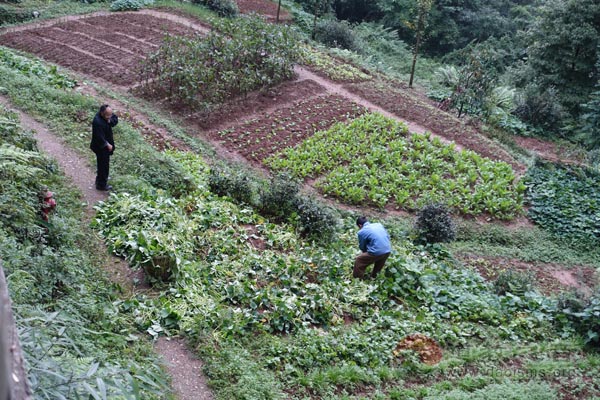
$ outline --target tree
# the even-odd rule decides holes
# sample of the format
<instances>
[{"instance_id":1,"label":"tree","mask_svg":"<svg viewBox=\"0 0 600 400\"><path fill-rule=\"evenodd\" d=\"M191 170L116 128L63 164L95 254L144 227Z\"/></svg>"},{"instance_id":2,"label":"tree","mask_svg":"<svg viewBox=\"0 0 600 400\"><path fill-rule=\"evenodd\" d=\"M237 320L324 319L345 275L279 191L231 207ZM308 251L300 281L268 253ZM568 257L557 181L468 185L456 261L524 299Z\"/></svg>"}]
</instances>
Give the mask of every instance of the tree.
<instances>
[{"instance_id":1,"label":"tree","mask_svg":"<svg viewBox=\"0 0 600 400\"><path fill-rule=\"evenodd\" d=\"M427 19L431 10L433 4L433 0L417 0L417 15L415 28L416 36L416 42L414 48L413 54L413 58L410 75L409 84L409 88L412 88L414 76L419 49L427 24Z\"/></svg>"},{"instance_id":2,"label":"tree","mask_svg":"<svg viewBox=\"0 0 600 400\"><path fill-rule=\"evenodd\" d=\"M579 134L582 141L589 147L595 149L600 148L600 77L595 86L596 90L590 96L589 101L581 106L583 113L580 120L580 125ZM598 58L596 65L597 70L600 71L600 47L599 45Z\"/></svg>"},{"instance_id":3,"label":"tree","mask_svg":"<svg viewBox=\"0 0 600 400\"><path fill-rule=\"evenodd\" d=\"M279 23L280 16L281 4L281 0L279 0L278 3L278 5L276 17L276 23Z\"/></svg>"},{"instance_id":4,"label":"tree","mask_svg":"<svg viewBox=\"0 0 600 400\"><path fill-rule=\"evenodd\" d=\"M599 70L596 64L598 49L600 42L600 3L596 0L550 0L542 9L541 16L528 33L527 64L521 75L521 84L535 82L541 92L546 91L551 88L555 88L561 105L574 116L578 115L581 111L581 104L585 103L593 90Z\"/></svg>"}]
</instances>

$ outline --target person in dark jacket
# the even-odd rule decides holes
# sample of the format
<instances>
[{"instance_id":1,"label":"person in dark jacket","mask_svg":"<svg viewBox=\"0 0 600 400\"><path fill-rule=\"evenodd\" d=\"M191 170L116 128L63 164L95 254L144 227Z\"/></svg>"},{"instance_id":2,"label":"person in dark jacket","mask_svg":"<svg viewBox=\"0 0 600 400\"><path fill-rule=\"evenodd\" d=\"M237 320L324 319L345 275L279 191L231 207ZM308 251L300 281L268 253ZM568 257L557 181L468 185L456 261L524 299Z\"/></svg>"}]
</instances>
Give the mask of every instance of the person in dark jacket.
<instances>
[{"instance_id":1,"label":"person in dark jacket","mask_svg":"<svg viewBox=\"0 0 600 400\"><path fill-rule=\"evenodd\" d=\"M92 124L92 138L90 146L91 150L96 154L97 164L97 174L95 184L97 190L111 190L112 188L108 183L110 160L110 156L114 153L115 147L112 128L118 124L118 117L107 104L103 104L94 118Z\"/></svg>"},{"instance_id":2,"label":"person in dark jacket","mask_svg":"<svg viewBox=\"0 0 600 400\"><path fill-rule=\"evenodd\" d=\"M391 244L389 234L381 223L370 223L364 216L357 219L356 223L359 229L357 236L358 236L359 246L361 253L356 257L353 272L353 277L363 279L367 266L374 264L374 266L371 274L371 278L375 278L379 272L384 268L385 263L391 252Z\"/></svg>"}]
</instances>

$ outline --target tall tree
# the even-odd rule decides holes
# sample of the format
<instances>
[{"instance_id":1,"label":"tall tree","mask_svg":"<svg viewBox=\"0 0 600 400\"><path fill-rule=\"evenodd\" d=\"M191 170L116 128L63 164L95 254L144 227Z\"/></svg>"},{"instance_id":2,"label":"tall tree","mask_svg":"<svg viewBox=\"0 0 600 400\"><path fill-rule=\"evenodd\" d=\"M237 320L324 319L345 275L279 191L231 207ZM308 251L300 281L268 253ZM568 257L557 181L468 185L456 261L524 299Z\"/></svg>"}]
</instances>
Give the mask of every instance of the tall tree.
<instances>
[{"instance_id":1,"label":"tall tree","mask_svg":"<svg viewBox=\"0 0 600 400\"><path fill-rule=\"evenodd\" d=\"M541 92L555 87L562 106L574 115L578 115L581 110L580 105L586 102L597 80L599 71L596 65L598 46L600 42L600 2L596 0L549 0L542 10L542 15L528 33L528 55L527 66L523 71L521 83L535 82Z\"/></svg>"},{"instance_id":2,"label":"tall tree","mask_svg":"<svg viewBox=\"0 0 600 400\"><path fill-rule=\"evenodd\" d=\"M419 52L420 45L427 26L427 20L433 4L433 0L417 0L416 21L414 27L416 35L415 45L413 51L413 57L410 75L409 88L412 88L417 59Z\"/></svg>"}]
</instances>

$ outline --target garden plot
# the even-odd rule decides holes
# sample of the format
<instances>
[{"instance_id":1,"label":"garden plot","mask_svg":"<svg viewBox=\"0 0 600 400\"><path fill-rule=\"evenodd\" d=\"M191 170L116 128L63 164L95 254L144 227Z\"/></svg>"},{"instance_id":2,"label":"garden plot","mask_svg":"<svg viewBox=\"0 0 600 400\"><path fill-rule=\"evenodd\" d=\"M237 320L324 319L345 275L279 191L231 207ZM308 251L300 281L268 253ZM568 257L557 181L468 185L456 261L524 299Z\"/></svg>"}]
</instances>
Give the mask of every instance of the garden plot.
<instances>
[{"instance_id":1,"label":"garden plot","mask_svg":"<svg viewBox=\"0 0 600 400\"><path fill-rule=\"evenodd\" d=\"M522 183L517 183L515 175L509 163L491 161L471 151L457 151L454 144L443 144L439 138L409 133L406 126L379 114L367 114L347 124L339 123L327 130L319 132L295 148L290 148L266 160L267 165L276 170L285 170L300 178L319 178L316 185L327 195L331 195L351 204L370 203L381 208L393 203L397 208L415 210L427 203L442 202L464 214L475 215L486 213L496 217L510 219L521 212L525 187Z\"/></svg>"},{"instance_id":2,"label":"garden plot","mask_svg":"<svg viewBox=\"0 0 600 400\"><path fill-rule=\"evenodd\" d=\"M270 20L275 20L277 15L277 11L278 5L274 2L267 0L237 0L238 7L240 11L245 14L249 14L256 13L262 15L266 17ZM279 14L280 21L284 21L287 22L291 20L289 12L282 7L280 10L280 16Z\"/></svg>"},{"instance_id":3,"label":"garden plot","mask_svg":"<svg viewBox=\"0 0 600 400\"><path fill-rule=\"evenodd\" d=\"M453 141L467 149L472 150L483 156L491 159L505 162L520 170L523 168L509 153L493 142L480 134L477 130L445 112L438 109L431 104L415 98L404 91L393 87L390 82L376 81L349 84L344 87L351 92L377 105L399 117L410 121L429 129L436 134Z\"/></svg>"},{"instance_id":4,"label":"garden plot","mask_svg":"<svg viewBox=\"0 0 600 400\"><path fill-rule=\"evenodd\" d=\"M240 125L212 134L213 138L220 141L227 147L241 154L248 159L259 162L283 149L295 146L311 136L317 131L329 128L334 123L354 118L366 112L364 108L340 96L334 95L327 95L300 101L247 121Z\"/></svg>"},{"instance_id":5,"label":"garden plot","mask_svg":"<svg viewBox=\"0 0 600 400\"><path fill-rule=\"evenodd\" d=\"M9 32L0 36L0 44L35 54L47 60L83 73L120 85L127 86L138 80L138 68L145 56L157 48L166 33L184 35L193 32L182 25L165 19L143 14L124 13L107 16L95 16L17 32Z\"/></svg>"}]
</instances>

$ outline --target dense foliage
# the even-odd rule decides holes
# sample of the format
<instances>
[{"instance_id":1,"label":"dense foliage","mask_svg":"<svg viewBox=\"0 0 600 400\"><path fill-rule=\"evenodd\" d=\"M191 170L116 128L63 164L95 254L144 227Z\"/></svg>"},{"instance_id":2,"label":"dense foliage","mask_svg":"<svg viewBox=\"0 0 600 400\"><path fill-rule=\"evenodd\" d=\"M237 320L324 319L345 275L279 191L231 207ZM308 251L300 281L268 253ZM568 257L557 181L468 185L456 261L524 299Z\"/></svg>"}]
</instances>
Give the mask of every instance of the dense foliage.
<instances>
[{"instance_id":1,"label":"dense foliage","mask_svg":"<svg viewBox=\"0 0 600 400\"><path fill-rule=\"evenodd\" d=\"M219 15L223 17L234 17L239 13L239 9L236 2L233 0L194 0L191 2L206 5L210 9L214 11Z\"/></svg>"},{"instance_id":2,"label":"dense foliage","mask_svg":"<svg viewBox=\"0 0 600 400\"><path fill-rule=\"evenodd\" d=\"M469 151L457 151L453 144L445 145L439 138L409 133L404 125L378 114L368 114L347 124L339 123L328 130L319 132L295 148L286 150L266 161L268 165L277 170L287 170L297 177L324 177L316 183L325 193L354 204L361 204L367 201L380 207L392 202L398 207L414 209L431 202L442 202L464 214L480 214L485 212L501 218L510 218L520 212L522 205L524 186L515 182L515 175L510 166L501 162L493 162Z\"/></svg>"},{"instance_id":3,"label":"dense foliage","mask_svg":"<svg viewBox=\"0 0 600 400\"><path fill-rule=\"evenodd\" d=\"M293 76L293 66L299 56L299 49L294 31L291 27L269 24L257 17L241 17L234 21L224 20L216 22L214 28L207 36L179 37L167 36L161 47L145 61L142 73L145 91L167 97L170 101L206 110L232 97L246 94L251 91L272 86Z\"/></svg>"},{"instance_id":4,"label":"dense foliage","mask_svg":"<svg viewBox=\"0 0 600 400\"><path fill-rule=\"evenodd\" d=\"M418 239L423 242L431 244L452 241L456 235L456 227L452 219L450 212L444 204L429 204L419 210L415 224L415 228Z\"/></svg>"},{"instance_id":5,"label":"dense foliage","mask_svg":"<svg viewBox=\"0 0 600 400\"><path fill-rule=\"evenodd\" d=\"M111 3L110 8L111 11L136 11L149 5L153 4L154 0L116 0Z\"/></svg>"},{"instance_id":6,"label":"dense foliage","mask_svg":"<svg viewBox=\"0 0 600 400\"><path fill-rule=\"evenodd\" d=\"M525 181L527 186L527 198L531 206L529 210L529 217L538 224L558 236L570 239L582 246L597 246L600 242L600 177L597 172L581 168L556 165L548 163L538 163L535 167L529 170Z\"/></svg>"},{"instance_id":7,"label":"dense foliage","mask_svg":"<svg viewBox=\"0 0 600 400\"><path fill-rule=\"evenodd\" d=\"M165 399L168 387L156 360L151 357L149 347L136 336L131 319L124 317L112 303L115 295L113 288L99 271L88 236L79 219L82 215L81 203L76 193L71 192L57 172L57 166L39 153L32 135L21 130L17 116L0 107L0 255L6 275L16 317L20 340L25 354L26 370L35 399L89 398ZM54 190L59 206L48 222L43 222L40 213L41 205L39 192L48 188Z\"/></svg>"},{"instance_id":8,"label":"dense foliage","mask_svg":"<svg viewBox=\"0 0 600 400\"><path fill-rule=\"evenodd\" d=\"M58 72L56 66L48 66L39 61L28 58L17 54L13 51L3 47L0 47L0 65L7 67L29 76L34 76L45 80L49 83L58 88L73 88L77 82L63 74Z\"/></svg>"}]
</instances>

